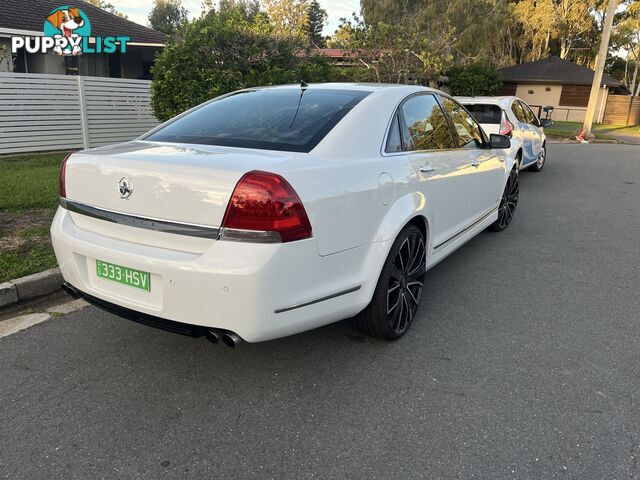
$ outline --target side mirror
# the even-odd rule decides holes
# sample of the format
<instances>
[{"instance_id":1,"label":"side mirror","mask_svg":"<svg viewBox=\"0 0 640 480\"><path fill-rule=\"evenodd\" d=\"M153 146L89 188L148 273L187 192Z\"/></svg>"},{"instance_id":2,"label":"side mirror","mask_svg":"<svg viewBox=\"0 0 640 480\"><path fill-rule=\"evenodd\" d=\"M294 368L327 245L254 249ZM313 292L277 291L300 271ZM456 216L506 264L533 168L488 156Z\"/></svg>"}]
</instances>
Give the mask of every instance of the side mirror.
<instances>
[{"instance_id":1,"label":"side mirror","mask_svg":"<svg viewBox=\"0 0 640 480\"><path fill-rule=\"evenodd\" d=\"M490 148L495 149L507 149L511 147L511 142L509 137L505 135L491 134L490 137Z\"/></svg>"},{"instance_id":2,"label":"side mirror","mask_svg":"<svg viewBox=\"0 0 640 480\"><path fill-rule=\"evenodd\" d=\"M545 118L539 120L539 126L543 128L548 127L550 127L552 124L553 126L553 121L550 119Z\"/></svg>"}]
</instances>

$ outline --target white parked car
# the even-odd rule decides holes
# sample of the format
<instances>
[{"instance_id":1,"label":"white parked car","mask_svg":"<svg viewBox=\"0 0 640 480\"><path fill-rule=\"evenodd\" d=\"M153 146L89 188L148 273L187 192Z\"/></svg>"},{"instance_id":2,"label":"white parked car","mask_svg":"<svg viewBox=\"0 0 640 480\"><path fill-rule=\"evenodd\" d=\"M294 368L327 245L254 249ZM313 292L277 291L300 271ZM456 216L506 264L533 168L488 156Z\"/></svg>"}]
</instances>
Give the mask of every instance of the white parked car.
<instances>
[{"instance_id":1,"label":"white parked car","mask_svg":"<svg viewBox=\"0 0 640 480\"><path fill-rule=\"evenodd\" d=\"M400 338L412 323L422 296L425 272L487 227L500 231L509 225L518 201L518 177L512 158L504 152L510 146L508 137L495 135L487 139L477 123L460 104L441 92L421 87L342 84L304 85L249 89L214 99L173 119L135 141L71 154L62 165L60 180L60 204L50 232L67 291L128 318L165 329L235 345L242 339L254 342L285 336L357 315L355 324L367 334L387 339Z\"/></svg>"},{"instance_id":2,"label":"white parked car","mask_svg":"<svg viewBox=\"0 0 640 480\"><path fill-rule=\"evenodd\" d=\"M552 121L548 119L539 119L528 105L522 100L514 96L506 96L502 97L457 97L455 98L467 108L481 125L487 134L496 133L508 136L512 139L510 153L516 157L520 169L529 169L537 172L542 170L547 157L545 127L552 125Z\"/></svg>"}]
</instances>

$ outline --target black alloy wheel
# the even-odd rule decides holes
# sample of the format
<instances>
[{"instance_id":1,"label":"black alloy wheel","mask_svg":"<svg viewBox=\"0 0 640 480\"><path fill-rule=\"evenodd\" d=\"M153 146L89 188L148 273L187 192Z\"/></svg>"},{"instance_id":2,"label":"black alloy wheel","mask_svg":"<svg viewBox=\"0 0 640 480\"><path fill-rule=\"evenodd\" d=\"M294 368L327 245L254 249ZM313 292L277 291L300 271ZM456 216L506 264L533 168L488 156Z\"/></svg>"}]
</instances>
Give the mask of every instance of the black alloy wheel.
<instances>
[{"instance_id":1,"label":"black alloy wheel","mask_svg":"<svg viewBox=\"0 0 640 480\"><path fill-rule=\"evenodd\" d=\"M497 232L505 230L511 222L517 206L519 195L519 176L516 168L513 168L510 174L503 193L499 207L498 214L498 219L489 228L492 230Z\"/></svg>"},{"instance_id":2,"label":"black alloy wheel","mask_svg":"<svg viewBox=\"0 0 640 480\"><path fill-rule=\"evenodd\" d=\"M371 302L368 307L355 317L354 321L357 328L367 335L390 340L395 340L403 336L409 328L415 318L424 289L424 281L426 269L426 244L422 232L414 225L408 225L398 236L392 247L384 265Z\"/></svg>"},{"instance_id":3,"label":"black alloy wheel","mask_svg":"<svg viewBox=\"0 0 640 480\"><path fill-rule=\"evenodd\" d=\"M391 273L388 284L387 295L387 315L390 328L395 336L403 335L411 323L419 306L424 284L426 251L424 242L420 235L413 234L406 237L398 250L391 267Z\"/></svg>"}]
</instances>

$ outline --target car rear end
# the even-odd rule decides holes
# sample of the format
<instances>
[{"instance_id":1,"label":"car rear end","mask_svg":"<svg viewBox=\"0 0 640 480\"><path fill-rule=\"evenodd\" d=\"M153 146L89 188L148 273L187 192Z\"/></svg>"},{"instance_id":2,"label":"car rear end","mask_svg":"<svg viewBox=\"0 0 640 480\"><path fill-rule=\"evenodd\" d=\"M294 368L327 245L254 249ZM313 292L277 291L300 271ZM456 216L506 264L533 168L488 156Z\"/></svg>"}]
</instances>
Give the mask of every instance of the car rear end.
<instances>
[{"instance_id":1,"label":"car rear end","mask_svg":"<svg viewBox=\"0 0 640 480\"><path fill-rule=\"evenodd\" d=\"M234 333L248 341L266 340L302 331L357 313L364 305L347 298L350 287L357 287L357 273L364 261L360 250L320 257L304 202L286 176L294 170L308 168L315 160L306 152L243 148L221 145L186 144L156 141L139 141L72 154L63 163L60 176L60 205L51 228L53 246L63 275L71 290L102 307L138 321L199 337L209 328Z\"/></svg>"},{"instance_id":2,"label":"car rear end","mask_svg":"<svg viewBox=\"0 0 640 480\"><path fill-rule=\"evenodd\" d=\"M492 103L469 100L463 100L462 103L478 122L487 134L495 134L508 135L513 127L507 119L504 111L500 105L496 103Z\"/></svg>"}]
</instances>

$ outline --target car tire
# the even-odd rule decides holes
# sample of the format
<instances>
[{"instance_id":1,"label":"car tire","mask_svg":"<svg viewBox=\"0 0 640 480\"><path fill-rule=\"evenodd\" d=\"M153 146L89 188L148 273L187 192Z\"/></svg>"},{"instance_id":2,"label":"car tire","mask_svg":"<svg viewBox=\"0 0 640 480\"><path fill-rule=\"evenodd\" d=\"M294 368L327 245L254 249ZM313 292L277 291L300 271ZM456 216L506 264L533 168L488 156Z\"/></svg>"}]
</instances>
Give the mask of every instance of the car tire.
<instances>
[{"instance_id":1,"label":"car tire","mask_svg":"<svg viewBox=\"0 0 640 480\"><path fill-rule=\"evenodd\" d=\"M546 144L543 144L538 158L531 166L529 170L533 172L540 172L543 168L545 164L546 160Z\"/></svg>"},{"instance_id":2,"label":"car tire","mask_svg":"<svg viewBox=\"0 0 640 480\"><path fill-rule=\"evenodd\" d=\"M511 222L517 206L519 195L519 177L517 169L515 168L511 170L505 186L498 210L498 218L489 228L491 231L498 232L505 230Z\"/></svg>"},{"instance_id":3,"label":"car tire","mask_svg":"<svg viewBox=\"0 0 640 480\"><path fill-rule=\"evenodd\" d=\"M424 288L424 279L426 271L426 243L423 233L414 225L410 224L403 229L394 242L381 271L371 302L363 311L354 318L355 327L366 335L388 340L396 340L402 337L409 328L415 318L420 302Z\"/></svg>"}]
</instances>

